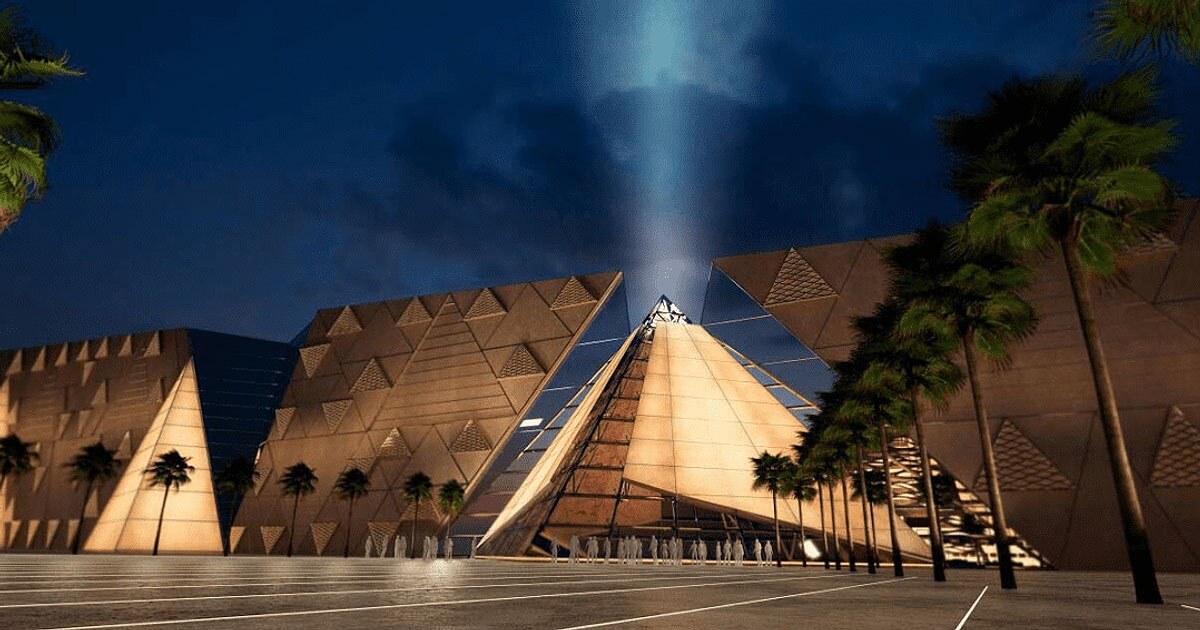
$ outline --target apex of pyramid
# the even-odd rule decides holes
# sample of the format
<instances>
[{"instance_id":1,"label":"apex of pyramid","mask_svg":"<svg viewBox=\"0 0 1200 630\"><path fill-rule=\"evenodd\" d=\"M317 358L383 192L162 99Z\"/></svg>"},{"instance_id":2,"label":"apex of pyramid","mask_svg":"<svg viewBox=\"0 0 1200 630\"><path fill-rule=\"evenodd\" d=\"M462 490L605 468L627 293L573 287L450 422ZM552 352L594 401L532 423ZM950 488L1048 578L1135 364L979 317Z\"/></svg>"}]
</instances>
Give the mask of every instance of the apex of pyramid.
<instances>
[{"instance_id":1,"label":"apex of pyramid","mask_svg":"<svg viewBox=\"0 0 1200 630\"><path fill-rule=\"evenodd\" d=\"M644 325L651 328L658 322L681 323L691 323L691 320L669 299L664 295L659 298L655 306L646 317Z\"/></svg>"}]
</instances>

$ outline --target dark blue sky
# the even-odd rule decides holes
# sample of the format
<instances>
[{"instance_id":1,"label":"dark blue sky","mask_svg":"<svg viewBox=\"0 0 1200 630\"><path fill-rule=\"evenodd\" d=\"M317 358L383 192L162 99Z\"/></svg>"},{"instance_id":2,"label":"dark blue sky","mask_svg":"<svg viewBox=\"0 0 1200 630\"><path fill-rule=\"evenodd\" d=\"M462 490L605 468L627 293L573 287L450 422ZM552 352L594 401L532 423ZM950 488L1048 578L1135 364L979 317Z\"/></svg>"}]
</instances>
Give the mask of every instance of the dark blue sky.
<instances>
[{"instance_id":1,"label":"dark blue sky","mask_svg":"<svg viewBox=\"0 0 1200 630\"><path fill-rule=\"evenodd\" d=\"M820 3L739 0L545 3L451 2L227 2L189 3L42 0L24 3L28 20L89 74L30 98L59 119L66 138L52 165L52 188L0 242L1 348L171 326L194 326L278 339L290 339L318 307L611 268L627 270L633 311L645 312L661 292L695 315L700 309L708 261L712 256L905 231L934 216L953 220L962 209L942 187L943 160L932 129L933 116L979 105L987 91L1014 75L1080 69L1089 61L1081 43L1092 2L995 1ZM1185 137L1199 130L1197 69L1171 68L1166 108L1180 114ZM1187 140L1174 173L1194 190L1200 142Z\"/></svg>"}]
</instances>

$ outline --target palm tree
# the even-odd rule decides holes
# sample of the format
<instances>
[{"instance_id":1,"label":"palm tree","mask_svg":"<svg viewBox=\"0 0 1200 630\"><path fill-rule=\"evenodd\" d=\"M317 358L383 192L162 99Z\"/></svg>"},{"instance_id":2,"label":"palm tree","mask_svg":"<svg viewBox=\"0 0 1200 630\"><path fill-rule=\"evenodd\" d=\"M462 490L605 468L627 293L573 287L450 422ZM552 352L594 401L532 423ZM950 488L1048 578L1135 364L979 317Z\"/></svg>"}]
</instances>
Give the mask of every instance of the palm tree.
<instances>
[{"instance_id":1,"label":"palm tree","mask_svg":"<svg viewBox=\"0 0 1200 630\"><path fill-rule=\"evenodd\" d=\"M800 542L800 555L803 567L807 567L806 536L804 522L804 503L813 500L818 495L811 473L800 463L793 461L781 485L781 493L796 499Z\"/></svg>"},{"instance_id":2,"label":"palm tree","mask_svg":"<svg viewBox=\"0 0 1200 630\"><path fill-rule=\"evenodd\" d=\"M229 517L231 522L236 509L242 497L254 488L261 476L254 463L243 457L236 457L228 462L215 477L215 484L217 491L230 496L229 507ZM228 531L223 534L223 555L227 556L231 553Z\"/></svg>"},{"instance_id":3,"label":"palm tree","mask_svg":"<svg viewBox=\"0 0 1200 630\"><path fill-rule=\"evenodd\" d=\"M15 432L0 438L0 492L4 489L6 480L11 476L18 477L32 471L36 462L39 458L38 453L32 450L34 444L22 441Z\"/></svg>"},{"instance_id":4,"label":"palm tree","mask_svg":"<svg viewBox=\"0 0 1200 630\"><path fill-rule=\"evenodd\" d=\"M313 469L303 462L299 462L285 469L284 473L279 480L284 496L294 496L287 550L287 557L291 557L293 552L295 524L299 500L304 496L314 493L318 479Z\"/></svg>"},{"instance_id":5,"label":"palm tree","mask_svg":"<svg viewBox=\"0 0 1200 630\"><path fill-rule=\"evenodd\" d=\"M960 245L965 237L953 233L934 222L919 232L910 244L893 248L886 253L888 263L895 273L894 284L897 295L908 306L899 324L901 334L934 334L957 338L963 356L973 401L994 527L1002 588L1013 589L1017 586L1008 538L1008 531L983 391L979 379L979 354L1002 365L1009 360L1008 346L1029 336L1038 324L1034 308L1018 294L1029 286L1033 271L1009 254L998 250Z\"/></svg>"},{"instance_id":6,"label":"palm tree","mask_svg":"<svg viewBox=\"0 0 1200 630\"><path fill-rule=\"evenodd\" d=\"M335 494L341 499L349 502L349 508L347 514L346 536L344 550L344 557L349 558L350 542L350 534L353 521L352 517L355 501L368 493L370 481L366 473L354 466L343 471L336 480L334 488Z\"/></svg>"},{"instance_id":7,"label":"palm tree","mask_svg":"<svg viewBox=\"0 0 1200 630\"><path fill-rule=\"evenodd\" d=\"M416 472L407 479L402 486L405 498L414 504L413 520L411 533L412 539L412 557L415 558L416 550L416 529L419 516L420 503L424 500L428 500L432 497L433 487L432 480L422 472Z\"/></svg>"},{"instance_id":8,"label":"palm tree","mask_svg":"<svg viewBox=\"0 0 1200 630\"><path fill-rule=\"evenodd\" d=\"M875 506L887 506L888 498L886 487L886 474L883 470L871 468L862 471L855 475L854 483L853 498L863 501L867 507L869 514L868 518L871 525L871 542L872 550L877 563L881 563L878 548L878 537L875 525Z\"/></svg>"},{"instance_id":9,"label":"palm tree","mask_svg":"<svg viewBox=\"0 0 1200 630\"><path fill-rule=\"evenodd\" d=\"M1174 54L1190 62L1200 61L1200 0L1109 0L1095 13L1095 22L1091 37L1099 53L1125 59L1138 58L1147 53L1158 55Z\"/></svg>"},{"instance_id":10,"label":"palm tree","mask_svg":"<svg viewBox=\"0 0 1200 630\"><path fill-rule=\"evenodd\" d=\"M34 107L8 100L0 100L0 235L15 221L26 201L40 196L47 186L46 158L59 142L58 127L49 116ZM70 67L66 55L51 51L37 34L24 26L18 8L12 5L0 8L0 90L8 91L37 89L46 86L52 79L67 76L81 76L82 72Z\"/></svg>"},{"instance_id":11,"label":"palm tree","mask_svg":"<svg viewBox=\"0 0 1200 630\"><path fill-rule=\"evenodd\" d=\"M897 328L904 308L896 299L890 299L877 307L875 316L888 324L890 345L874 355L874 360L863 373L863 381L902 392L915 431L930 530L930 542L934 581L945 581L945 554L936 504L934 500L932 474L921 410L922 399L935 405L944 405L948 395L960 386L963 372L948 358L956 343L952 338L932 333L916 335L899 335Z\"/></svg>"},{"instance_id":12,"label":"palm tree","mask_svg":"<svg viewBox=\"0 0 1200 630\"><path fill-rule=\"evenodd\" d=\"M1007 245L1018 253L1057 251L1064 261L1094 382L1101 424L1106 440L1138 603L1161 603L1147 529L1125 445L1114 388L1094 312L1090 286L1094 277L1109 277L1117 271L1116 256L1126 248L1166 229L1173 211L1173 185L1155 168L1177 145L1172 123L1158 115L1155 104L1158 95L1153 71L1139 70L1122 75L1111 82L1094 88L1078 77L1056 77L1010 82L991 98L982 112L972 115L958 114L939 122L942 139L952 155L951 186L974 205L968 220L967 234L973 243Z\"/></svg>"},{"instance_id":13,"label":"palm tree","mask_svg":"<svg viewBox=\"0 0 1200 630\"><path fill-rule=\"evenodd\" d=\"M65 464L71 479L77 482L81 481L85 482L85 492L80 511L79 523L72 546L72 554L78 554L83 533L87 505L95 484L104 482L118 476L121 463L115 456L115 450L108 450L100 440L93 444L85 446Z\"/></svg>"},{"instance_id":14,"label":"palm tree","mask_svg":"<svg viewBox=\"0 0 1200 630\"><path fill-rule=\"evenodd\" d=\"M779 552L776 556L777 567L782 567L782 548L778 516L777 499L788 473L788 468L791 463L789 458L781 454L772 454L764 450L760 456L752 458L754 480L752 484L753 490L770 490L772 497L774 532L776 540L776 548Z\"/></svg>"},{"instance_id":15,"label":"palm tree","mask_svg":"<svg viewBox=\"0 0 1200 630\"><path fill-rule=\"evenodd\" d=\"M451 479L441 485L438 489L437 501L440 508L448 516L447 531L452 524L453 518L463 507L465 503L465 492L466 488L456 479Z\"/></svg>"},{"instance_id":16,"label":"palm tree","mask_svg":"<svg viewBox=\"0 0 1200 630\"><path fill-rule=\"evenodd\" d=\"M195 467L188 463L191 458L183 456L178 450L174 449L160 455L157 459L144 473L150 477L150 487L164 486L164 495L160 510L155 539L153 544L152 555L157 556L167 500L173 487L176 491L183 485L191 482L190 473L195 472Z\"/></svg>"}]
</instances>

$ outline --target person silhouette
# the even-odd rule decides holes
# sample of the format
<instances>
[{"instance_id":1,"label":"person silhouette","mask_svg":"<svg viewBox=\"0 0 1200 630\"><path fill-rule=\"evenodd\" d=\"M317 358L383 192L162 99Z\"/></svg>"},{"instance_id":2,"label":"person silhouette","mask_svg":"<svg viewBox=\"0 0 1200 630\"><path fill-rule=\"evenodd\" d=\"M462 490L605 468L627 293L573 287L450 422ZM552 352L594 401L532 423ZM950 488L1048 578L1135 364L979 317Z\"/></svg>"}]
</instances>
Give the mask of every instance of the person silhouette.
<instances>
[{"instance_id":1,"label":"person silhouette","mask_svg":"<svg viewBox=\"0 0 1200 630\"><path fill-rule=\"evenodd\" d=\"M744 566L745 552L746 552L744 544L742 540L738 539L733 549L734 561L735 566L742 567Z\"/></svg>"},{"instance_id":2,"label":"person silhouette","mask_svg":"<svg viewBox=\"0 0 1200 630\"><path fill-rule=\"evenodd\" d=\"M608 564L611 562L612 550L612 542L610 537L605 537L603 542L603 546L604 564Z\"/></svg>"},{"instance_id":3,"label":"person silhouette","mask_svg":"<svg viewBox=\"0 0 1200 630\"><path fill-rule=\"evenodd\" d=\"M407 542L405 536L396 536L394 547L394 553L397 560L405 558L407 550Z\"/></svg>"},{"instance_id":4,"label":"person silhouette","mask_svg":"<svg viewBox=\"0 0 1200 630\"><path fill-rule=\"evenodd\" d=\"M453 540L448 534L445 539L444 548L444 556L446 560L453 560L453 553L454 544Z\"/></svg>"},{"instance_id":5,"label":"person silhouette","mask_svg":"<svg viewBox=\"0 0 1200 630\"><path fill-rule=\"evenodd\" d=\"M763 548L762 544L760 540L756 538L754 544L753 548L753 552L756 564L759 567L763 566Z\"/></svg>"},{"instance_id":6,"label":"person silhouette","mask_svg":"<svg viewBox=\"0 0 1200 630\"><path fill-rule=\"evenodd\" d=\"M773 560L774 551L771 543L769 540L765 543L763 551L765 563L770 566Z\"/></svg>"},{"instance_id":7,"label":"person silhouette","mask_svg":"<svg viewBox=\"0 0 1200 630\"><path fill-rule=\"evenodd\" d=\"M552 539L551 541L550 556L552 564L558 564L559 547L557 541Z\"/></svg>"},{"instance_id":8,"label":"person silhouette","mask_svg":"<svg viewBox=\"0 0 1200 630\"><path fill-rule=\"evenodd\" d=\"M659 557L658 542L656 536L652 535L650 539L650 547L651 565L659 565Z\"/></svg>"},{"instance_id":9,"label":"person silhouette","mask_svg":"<svg viewBox=\"0 0 1200 630\"><path fill-rule=\"evenodd\" d=\"M698 542L698 554L700 558L700 562L701 566L707 566L708 553L706 541L700 540Z\"/></svg>"},{"instance_id":10,"label":"person silhouette","mask_svg":"<svg viewBox=\"0 0 1200 630\"><path fill-rule=\"evenodd\" d=\"M365 557L370 558L372 555L372 540L370 535L367 535L365 542Z\"/></svg>"}]
</instances>

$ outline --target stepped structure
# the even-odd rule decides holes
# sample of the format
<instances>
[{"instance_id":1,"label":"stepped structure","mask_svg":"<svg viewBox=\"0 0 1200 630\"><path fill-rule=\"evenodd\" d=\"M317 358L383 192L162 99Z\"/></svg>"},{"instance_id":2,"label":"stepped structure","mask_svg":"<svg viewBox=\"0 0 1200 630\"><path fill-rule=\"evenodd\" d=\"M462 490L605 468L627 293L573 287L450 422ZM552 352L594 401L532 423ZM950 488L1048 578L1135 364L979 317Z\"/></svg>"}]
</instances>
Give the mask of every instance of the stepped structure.
<instances>
[{"instance_id":1,"label":"stepped structure","mask_svg":"<svg viewBox=\"0 0 1200 630\"><path fill-rule=\"evenodd\" d=\"M359 554L369 537L378 551L401 530L408 536L415 521L418 537L442 532L451 515L441 513L435 501L407 503L403 491L404 480L420 471L439 485L454 478L467 486L470 501L478 494L484 474L595 318L620 285L619 272L602 273L339 307L318 311L304 337L299 360L269 436L258 455L259 484L242 505L232 532L237 553L281 553L290 537L295 541L295 553L319 555L349 545ZM291 528L292 498L283 496L278 482L287 467L302 461L314 468L319 479L316 493L300 500L294 533ZM338 475L351 466L369 474L370 493L355 503L354 519L347 530L347 504L332 492Z\"/></svg>"},{"instance_id":2,"label":"stepped structure","mask_svg":"<svg viewBox=\"0 0 1200 630\"><path fill-rule=\"evenodd\" d=\"M1123 569L1127 561L1103 433L1099 424L1094 388L1062 257L1039 258L1034 283L1025 293L1042 318L1037 332L1014 349L1011 366L988 366L982 378L1010 526L1055 567L1079 569ZM1177 571L1200 571L1200 446L1200 390L1195 386L1200 360L1200 203L1180 203L1180 217L1173 229L1121 256L1122 277L1115 283L1094 283L1093 300L1125 431L1125 436L1158 568ZM880 256L885 247L908 239L900 236L715 259L713 283L731 281L826 362L845 359L853 346L852 317L869 312L887 291L887 273ZM931 414L928 426L930 452L958 484L986 502L976 426L969 393L963 390L951 401L948 409Z\"/></svg>"},{"instance_id":3,"label":"stepped structure","mask_svg":"<svg viewBox=\"0 0 1200 630\"><path fill-rule=\"evenodd\" d=\"M588 384L550 445L543 450L481 543L481 553L500 555L543 554L556 542L563 548L573 536L674 536L715 541L772 537L772 499L769 493L754 490L750 459L764 452L787 453L806 428L797 415L780 401L736 354L664 299ZM782 553L790 555L798 535L799 516L794 500L780 499L778 507L787 542ZM912 530L901 531L902 552L911 557L927 557L928 549ZM804 506L806 537L819 536L819 508L812 501ZM860 504L851 505L851 529L861 551L864 524ZM886 531L886 517L880 514L877 529ZM839 499L836 507L840 518L844 509Z\"/></svg>"},{"instance_id":4,"label":"stepped structure","mask_svg":"<svg viewBox=\"0 0 1200 630\"><path fill-rule=\"evenodd\" d=\"M285 344L190 329L172 329L0 352L0 431L31 443L38 456L32 473L8 480L3 488L2 541L4 549L67 551L78 535L83 549L94 552L149 552L153 543L163 492L148 485L144 470L161 454L177 448L196 469L191 482L170 496L159 551L163 553L220 553L236 506L214 493L213 472L235 457L253 458L258 444L265 438L294 360L295 350ZM85 485L72 481L65 465L82 447L98 442L114 452L121 465L118 479L97 486L85 497Z\"/></svg>"}]
</instances>

